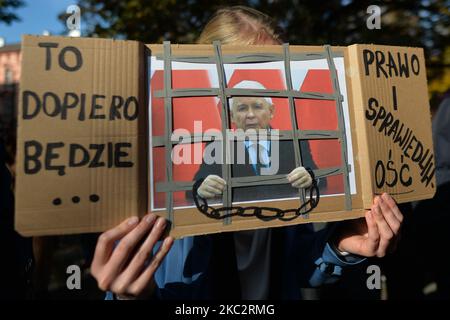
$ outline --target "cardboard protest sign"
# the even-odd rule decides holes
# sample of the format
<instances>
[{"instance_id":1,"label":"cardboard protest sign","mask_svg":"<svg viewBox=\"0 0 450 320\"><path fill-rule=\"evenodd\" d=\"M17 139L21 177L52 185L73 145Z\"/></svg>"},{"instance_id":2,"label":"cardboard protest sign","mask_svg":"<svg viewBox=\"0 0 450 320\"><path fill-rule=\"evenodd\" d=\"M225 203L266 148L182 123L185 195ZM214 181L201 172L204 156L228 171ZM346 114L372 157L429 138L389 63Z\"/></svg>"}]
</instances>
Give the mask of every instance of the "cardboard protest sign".
<instances>
[{"instance_id":1,"label":"cardboard protest sign","mask_svg":"<svg viewBox=\"0 0 450 320\"><path fill-rule=\"evenodd\" d=\"M145 150L145 122L138 122L146 110L142 58L143 46L136 42L98 39L74 39L59 37L24 36L22 46L23 56L19 106L16 200L16 230L25 235L60 234L101 231L132 215L144 213L146 205L146 179L140 174L146 171L145 155L140 155L138 150Z\"/></svg>"},{"instance_id":2,"label":"cardboard protest sign","mask_svg":"<svg viewBox=\"0 0 450 320\"><path fill-rule=\"evenodd\" d=\"M362 199L358 194L356 181L359 176L359 168L354 164L352 136L351 130L353 118L349 114L348 99L343 100L344 110L341 115L342 125L348 129L339 131L338 116L331 73L328 67L327 54L323 47L308 47L290 46L291 56L289 67L292 85L288 84L282 46L264 47L264 55L261 59L261 47L249 47L244 54L241 48L222 46L224 80L220 82L220 74L213 46L171 46L171 73L173 88L165 89L162 79L166 79L167 54L162 46L151 45L150 103L152 116L150 120L151 135L149 145L153 146L151 154L149 210L168 217L174 226L171 233L176 236L215 231L234 230L283 225L309 221L324 221L335 218L339 219L358 216L363 212ZM208 147L205 142L213 135L215 139L221 139L236 127L223 113L223 101L214 97L224 90L227 97L247 93L233 89L233 85L244 80L258 81L267 89L275 110L271 125L272 130L277 129L281 134L280 163L286 162L284 150L297 144L291 137L294 131L303 143L308 143L316 169L316 174L322 182L320 203L309 216L303 215L296 219L293 213L278 219L272 214L263 218L234 216L230 221L212 218L198 211L188 194L205 159ZM291 193L277 193L278 189L289 187L286 175L277 173L260 177L235 175L232 169L226 185L231 186L230 199L233 206L260 206L286 209L299 208L299 191L291 187ZM339 76L338 82L347 98L344 56L344 50L336 48L333 59ZM168 97L173 97L173 126L167 131L174 134L165 140L165 117L164 108ZM165 156L168 139L174 144L170 165L172 183L167 182L167 160ZM172 191L173 215L167 214L167 194ZM227 207L220 198L210 202L217 207ZM342 135L349 143L345 145L345 153L351 155L344 161ZM254 186L267 184L265 195L260 188ZM347 202L351 202L348 212L344 211ZM236 59L245 60L245 64L237 63ZM233 168L233 164L227 163L224 165ZM295 158L292 151L289 158ZM290 86L296 90L286 90ZM346 188L348 195L343 195ZM196 125L197 120L202 126Z\"/></svg>"},{"instance_id":3,"label":"cardboard protest sign","mask_svg":"<svg viewBox=\"0 0 450 320\"><path fill-rule=\"evenodd\" d=\"M116 225L126 217L153 212L171 221L171 234L176 237L207 233L271 227L321 221L335 221L362 216L372 203L373 195L386 190L400 202L430 197L435 193L431 135L424 60L421 49L356 45L348 47L308 46L257 46L239 47L215 45L144 45L135 42L98 39L70 39L54 37L25 37L19 121L16 227L22 234L53 234L100 231ZM252 134L268 141L270 164L267 174L255 174L235 166L238 127L231 101L246 98L269 101L274 108L268 129ZM197 209L191 189L204 169L217 171L228 183L224 195L209 202L213 215ZM318 180L319 204L306 213L310 190L291 188L285 174L299 165L310 166ZM226 215L237 208L252 208L252 214ZM258 83L261 87L242 87L241 83ZM400 60L395 69L392 65L398 56ZM403 59L409 57L408 71ZM38 193L40 186L46 186L46 191Z\"/></svg>"},{"instance_id":4,"label":"cardboard protest sign","mask_svg":"<svg viewBox=\"0 0 450 320\"><path fill-rule=\"evenodd\" d=\"M367 158L363 163L364 167L362 171L372 183L364 185L363 195L368 197L367 203L371 201L371 194L390 193L399 203L433 197L435 190L435 165L432 139L430 131L431 125L431 117L429 108L425 62L422 49L400 47L365 45L355 45L349 47L349 59L356 62L351 66L352 82L355 88L354 93L355 104L359 119L359 123L363 128L355 128L365 136L361 141L362 156Z\"/></svg>"}]
</instances>

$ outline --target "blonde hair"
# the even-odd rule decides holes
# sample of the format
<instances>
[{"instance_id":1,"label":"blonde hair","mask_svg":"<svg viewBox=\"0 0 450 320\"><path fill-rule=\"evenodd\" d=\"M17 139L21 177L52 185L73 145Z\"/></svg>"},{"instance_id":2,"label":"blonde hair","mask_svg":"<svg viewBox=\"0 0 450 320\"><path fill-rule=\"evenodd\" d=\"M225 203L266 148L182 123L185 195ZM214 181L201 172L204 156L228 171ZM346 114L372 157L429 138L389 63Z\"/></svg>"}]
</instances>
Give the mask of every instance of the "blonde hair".
<instances>
[{"instance_id":1,"label":"blonde hair","mask_svg":"<svg viewBox=\"0 0 450 320\"><path fill-rule=\"evenodd\" d=\"M247 45L264 44L281 44L282 40L276 26L271 18L265 14L257 10L243 6L233 6L219 9L216 13L210 20L205 27L196 43L203 44L209 44L218 39L223 44Z\"/></svg>"}]
</instances>

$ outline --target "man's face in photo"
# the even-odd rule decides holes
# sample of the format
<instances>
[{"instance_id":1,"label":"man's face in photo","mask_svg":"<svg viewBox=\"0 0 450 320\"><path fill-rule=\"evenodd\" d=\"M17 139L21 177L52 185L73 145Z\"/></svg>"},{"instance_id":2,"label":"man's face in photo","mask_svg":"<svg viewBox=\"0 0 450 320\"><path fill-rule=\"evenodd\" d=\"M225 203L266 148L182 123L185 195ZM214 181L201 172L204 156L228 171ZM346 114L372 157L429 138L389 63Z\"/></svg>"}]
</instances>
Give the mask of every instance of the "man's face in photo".
<instances>
[{"instance_id":1,"label":"man's face in photo","mask_svg":"<svg viewBox=\"0 0 450 320\"><path fill-rule=\"evenodd\" d=\"M247 130L248 129L265 129L269 128L269 124L273 116L274 109L273 105L268 102L265 98L261 97L233 97L233 102L231 114L231 121L236 125L237 129Z\"/></svg>"}]
</instances>

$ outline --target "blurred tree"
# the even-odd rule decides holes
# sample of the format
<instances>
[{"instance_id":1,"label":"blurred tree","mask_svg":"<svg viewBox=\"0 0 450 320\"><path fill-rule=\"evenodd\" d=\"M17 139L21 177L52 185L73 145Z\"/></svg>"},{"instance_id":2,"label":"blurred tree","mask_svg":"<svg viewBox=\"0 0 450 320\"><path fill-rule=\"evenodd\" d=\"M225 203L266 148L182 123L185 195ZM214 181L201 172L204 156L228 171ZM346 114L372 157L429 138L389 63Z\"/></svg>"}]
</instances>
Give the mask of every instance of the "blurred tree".
<instances>
[{"instance_id":1,"label":"blurred tree","mask_svg":"<svg viewBox=\"0 0 450 320\"><path fill-rule=\"evenodd\" d=\"M221 0L217 1L195 0L159 0L155 1L139 0L122 1L118 0L79 0L78 4L82 13L82 22L87 29L87 34L91 36L124 38L143 41L147 43L158 43L164 40L183 43L192 43L199 34L204 24L219 5L235 5L240 1L229 1ZM67 15L63 13L60 17L64 22Z\"/></svg>"},{"instance_id":2,"label":"blurred tree","mask_svg":"<svg viewBox=\"0 0 450 320\"><path fill-rule=\"evenodd\" d=\"M252 7L268 14L286 31L286 40L293 44L318 44L347 45L355 43L370 43L424 47L426 54L430 79L440 78L444 69L450 67L445 61L446 46L450 43L450 0L387 0L383 1L365 0L332 0L328 1L316 0L249 0L245 1L203 0L132 0L128 1L112 0L78 0L82 15L82 20L87 29L87 35L91 36L125 38L143 41L147 43L158 43L164 40L181 43L192 43L197 38L206 22L220 6L245 5ZM366 9L371 5L378 5L381 10L381 29L369 29L365 23L369 16ZM60 18L64 20L66 16L62 13Z\"/></svg>"},{"instance_id":3,"label":"blurred tree","mask_svg":"<svg viewBox=\"0 0 450 320\"><path fill-rule=\"evenodd\" d=\"M24 5L24 3L22 0L0 0L0 23L10 24L15 21L20 21L20 18L13 11Z\"/></svg>"}]
</instances>

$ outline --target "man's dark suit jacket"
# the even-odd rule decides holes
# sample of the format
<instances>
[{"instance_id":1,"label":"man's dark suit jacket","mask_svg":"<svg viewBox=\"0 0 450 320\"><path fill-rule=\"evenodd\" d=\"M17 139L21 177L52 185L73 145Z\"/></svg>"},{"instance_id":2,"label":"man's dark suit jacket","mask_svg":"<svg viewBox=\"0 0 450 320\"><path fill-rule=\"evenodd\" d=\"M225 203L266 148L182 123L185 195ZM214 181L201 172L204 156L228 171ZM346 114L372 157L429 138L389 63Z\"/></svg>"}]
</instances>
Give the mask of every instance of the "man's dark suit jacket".
<instances>
[{"instance_id":1,"label":"man's dark suit jacket","mask_svg":"<svg viewBox=\"0 0 450 320\"><path fill-rule=\"evenodd\" d=\"M279 184L277 185L266 185L246 187L233 188L233 202L242 201L250 201L266 199L273 199L290 197L294 197L298 196L298 189L293 187L289 184ZM234 149L234 160L231 166L232 173L232 177L248 177L257 176L252 164L250 163L248 151L245 146L237 146L239 142L235 142ZM295 162L294 147L292 141L288 140L279 140L279 166L278 171L274 174L289 174L295 167ZM209 175L213 174L222 177L222 171L221 164L210 164L202 163L194 178L194 182L201 178L205 178ZM318 168L312 158L308 142L306 141L301 141L300 144L302 159L302 165L313 170ZM245 164L238 164L236 150L241 150L245 148ZM326 180L322 178L319 185L320 189L325 189ZM192 200L192 192L187 192L187 198ZM221 150L221 142L215 142L219 146L214 150ZM271 153L273 148L271 148L269 155L274 156ZM260 170L258 165L257 170Z\"/></svg>"}]
</instances>

